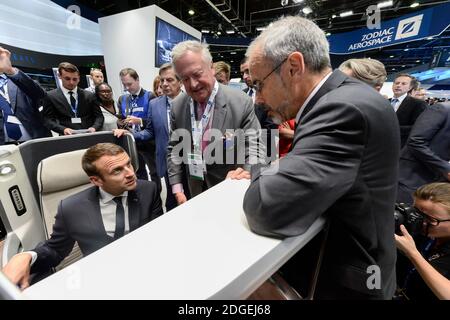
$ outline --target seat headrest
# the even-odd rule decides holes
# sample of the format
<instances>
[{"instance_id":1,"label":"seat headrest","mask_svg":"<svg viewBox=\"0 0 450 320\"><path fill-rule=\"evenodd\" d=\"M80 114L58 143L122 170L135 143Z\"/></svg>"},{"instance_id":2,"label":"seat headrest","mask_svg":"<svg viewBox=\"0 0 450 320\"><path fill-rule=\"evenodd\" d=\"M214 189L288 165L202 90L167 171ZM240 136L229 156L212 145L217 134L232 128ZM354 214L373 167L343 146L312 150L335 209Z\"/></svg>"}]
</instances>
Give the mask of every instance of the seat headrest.
<instances>
[{"instance_id":1,"label":"seat headrest","mask_svg":"<svg viewBox=\"0 0 450 320\"><path fill-rule=\"evenodd\" d=\"M42 160L38 166L38 184L41 193L50 193L64 190L76 187L90 182L88 177L82 168L81 161L82 157L86 150L86 149L58 154L55 155Z\"/></svg>"}]
</instances>

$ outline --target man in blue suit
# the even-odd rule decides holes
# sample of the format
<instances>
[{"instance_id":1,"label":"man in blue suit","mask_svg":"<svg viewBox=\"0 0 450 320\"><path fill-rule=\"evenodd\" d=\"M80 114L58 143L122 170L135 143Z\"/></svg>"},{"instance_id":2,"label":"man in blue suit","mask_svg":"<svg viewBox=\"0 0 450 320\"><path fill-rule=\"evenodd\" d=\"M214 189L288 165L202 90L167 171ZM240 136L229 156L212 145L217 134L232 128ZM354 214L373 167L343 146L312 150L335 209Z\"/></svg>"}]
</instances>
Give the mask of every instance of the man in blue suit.
<instances>
[{"instance_id":1,"label":"man in blue suit","mask_svg":"<svg viewBox=\"0 0 450 320\"><path fill-rule=\"evenodd\" d=\"M12 67L10 58L11 54L8 50L0 47L0 141L0 145L9 144L17 144L32 139L50 136L50 131L44 126L42 116L39 110L39 100L45 97L45 92L40 86L24 73L16 68Z\"/></svg>"},{"instance_id":2,"label":"man in blue suit","mask_svg":"<svg viewBox=\"0 0 450 320\"><path fill-rule=\"evenodd\" d=\"M167 168L167 148L170 134L169 130L170 126L170 113L173 99L177 97L181 91L181 82L170 63L166 63L161 66L159 72L161 79L161 85L164 95L150 101L147 120L145 129L137 132L132 133L136 141L144 141L154 139L156 144L156 170L159 177L165 179L167 189L166 210L168 211L178 206L168 181ZM113 132L118 138L128 131L121 129L117 129Z\"/></svg>"}]
</instances>

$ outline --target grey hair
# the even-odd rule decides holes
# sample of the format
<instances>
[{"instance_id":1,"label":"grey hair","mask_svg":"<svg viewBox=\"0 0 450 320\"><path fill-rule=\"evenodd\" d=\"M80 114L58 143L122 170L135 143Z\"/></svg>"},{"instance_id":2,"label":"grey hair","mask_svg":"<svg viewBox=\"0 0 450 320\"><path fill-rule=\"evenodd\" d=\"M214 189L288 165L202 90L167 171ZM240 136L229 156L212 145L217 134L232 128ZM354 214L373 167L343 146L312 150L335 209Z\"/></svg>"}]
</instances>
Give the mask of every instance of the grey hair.
<instances>
[{"instance_id":1,"label":"grey hair","mask_svg":"<svg viewBox=\"0 0 450 320\"><path fill-rule=\"evenodd\" d=\"M188 51L194 52L201 53L203 61L208 65L212 63L212 57L207 44L202 43L198 41L188 40L189 41L184 41L177 44L172 50L172 64L175 66L176 61L184 55Z\"/></svg>"},{"instance_id":2,"label":"grey hair","mask_svg":"<svg viewBox=\"0 0 450 320\"><path fill-rule=\"evenodd\" d=\"M298 52L302 53L305 63L308 69L313 72L320 72L331 66L329 54L329 44L323 31L313 22L307 19L297 16L283 17L272 23L252 42L247 51L247 58L257 45L261 45L264 56L271 60L274 65L278 65L293 52Z\"/></svg>"},{"instance_id":3,"label":"grey hair","mask_svg":"<svg viewBox=\"0 0 450 320\"><path fill-rule=\"evenodd\" d=\"M343 71L343 69L348 69L352 71L353 77L362 81L373 87L380 86L386 81L387 75L384 64L377 60L373 59L363 58L365 59L350 59L343 62L339 67L340 70Z\"/></svg>"}]
</instances>

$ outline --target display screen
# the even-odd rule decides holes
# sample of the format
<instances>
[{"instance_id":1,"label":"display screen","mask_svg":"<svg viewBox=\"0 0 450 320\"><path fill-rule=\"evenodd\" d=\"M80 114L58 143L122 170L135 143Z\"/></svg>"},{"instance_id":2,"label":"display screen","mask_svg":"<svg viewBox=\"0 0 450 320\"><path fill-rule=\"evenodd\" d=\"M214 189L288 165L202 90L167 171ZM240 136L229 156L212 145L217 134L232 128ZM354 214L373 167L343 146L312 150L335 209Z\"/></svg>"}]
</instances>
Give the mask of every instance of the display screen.
<instances>
[{"instance_id":1,"label":"display screen","mask_svg":"<svg viewBox=\"0 0 450 320\"><path fill-rule=\"evenodd\" d=\"M174 26L164 21L157 17L156 20L156 28L155 37L156 41L155 46L156 50L155 55L155 67L160 67L162 64L167 63L172 61L171 56L171 52L174 46L179 43L188 40L200 40Z\"/></svg>"}]
</instances>

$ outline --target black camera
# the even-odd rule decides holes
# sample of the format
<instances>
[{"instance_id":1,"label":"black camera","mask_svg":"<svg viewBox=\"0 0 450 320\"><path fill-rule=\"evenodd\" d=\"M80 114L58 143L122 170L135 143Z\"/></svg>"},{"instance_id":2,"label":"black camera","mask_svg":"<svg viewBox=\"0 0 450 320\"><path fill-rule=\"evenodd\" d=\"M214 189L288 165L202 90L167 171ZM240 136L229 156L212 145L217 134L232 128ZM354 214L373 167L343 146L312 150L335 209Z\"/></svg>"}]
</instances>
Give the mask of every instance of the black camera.
<instances>
[{"instance_id":1,"label":"black camera","mask_svg":"<svg viewBox=\"0 0 450 320\"><path fill-rule=\"evenodd\" d=\"M395 233L401 234L400 229L400 225L404 225L408 232L413 236L421 233L423 224L424 217L412 206L402 203L396 203L394 212L395 228Z\"/></svg>"}]
</instances>

